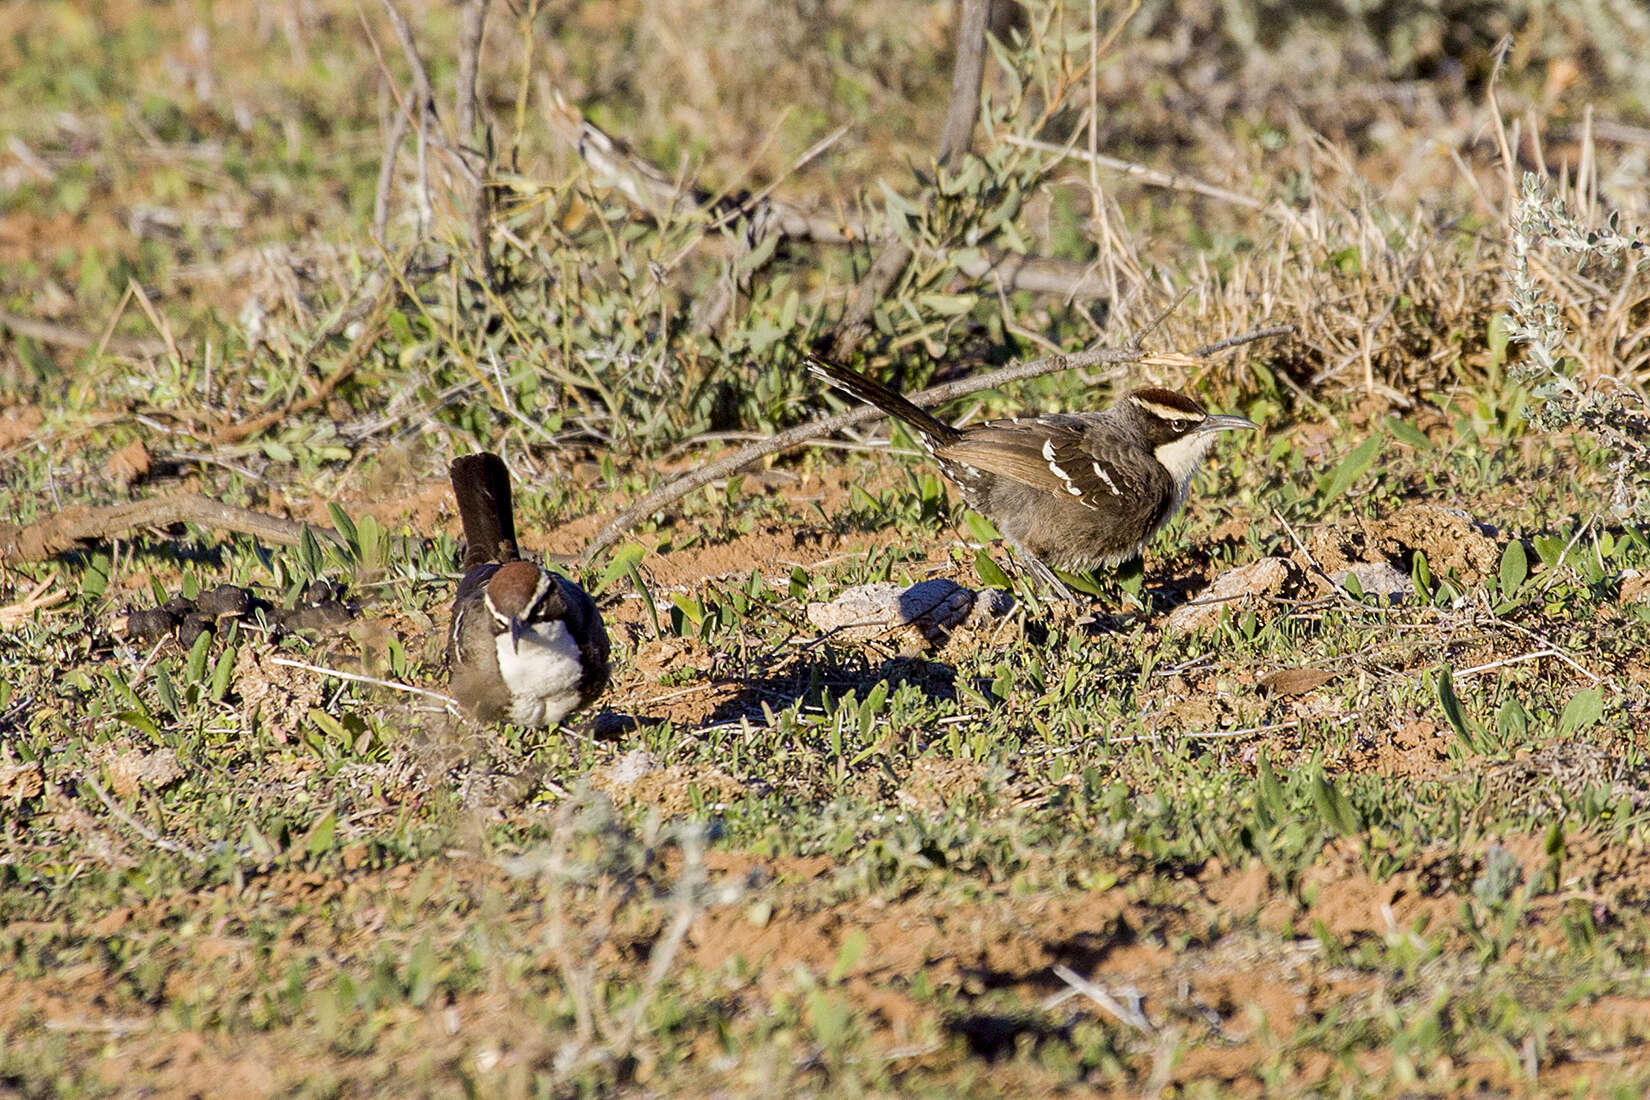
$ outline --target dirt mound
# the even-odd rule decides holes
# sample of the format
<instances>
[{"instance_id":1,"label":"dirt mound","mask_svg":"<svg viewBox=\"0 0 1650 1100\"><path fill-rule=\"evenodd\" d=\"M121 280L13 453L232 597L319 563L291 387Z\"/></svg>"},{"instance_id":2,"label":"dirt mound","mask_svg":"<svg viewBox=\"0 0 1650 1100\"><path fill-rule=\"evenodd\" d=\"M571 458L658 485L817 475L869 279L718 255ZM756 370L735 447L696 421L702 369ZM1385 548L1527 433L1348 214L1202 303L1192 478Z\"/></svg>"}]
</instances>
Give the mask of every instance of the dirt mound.
<instances>
[{"instance_id":1,"label":"dirt mound","mask_svg":"<svg viewBox=\"0 0 1650 1100\"><path fill-rule=\"evenodd\" d=\"M1452 576L1469 586L1479 584L1496 570L1501 554L1500 532L1460 511L1429 504L1416 504L1381 518L1358 517L1353 522L1319 530L1309 542L1310 555L1324 571L1334 574L1359 564L1387 562L1408 573L1418 552L1423 553L1434 577Z\"/></svg>"}]
</instances>

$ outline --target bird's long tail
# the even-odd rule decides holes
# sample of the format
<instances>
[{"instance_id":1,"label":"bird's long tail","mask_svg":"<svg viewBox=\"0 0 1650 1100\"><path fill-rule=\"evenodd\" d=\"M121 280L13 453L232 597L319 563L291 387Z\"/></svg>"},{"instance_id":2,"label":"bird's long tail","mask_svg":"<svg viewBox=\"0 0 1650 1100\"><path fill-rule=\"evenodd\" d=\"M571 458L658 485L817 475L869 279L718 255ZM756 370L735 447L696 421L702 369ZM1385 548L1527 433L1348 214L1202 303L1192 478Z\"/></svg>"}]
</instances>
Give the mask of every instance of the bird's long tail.
<instances>
[{"instance_id":1,"label":"bird's long tail","mask_svg":"<svg viewBox=\"0 0 1650 1100\"><path fill-rule=\"evenodd\" d=\"M880 382L845 366L809 352L806 356L811 372L863 402L870 404L909 425L925 438L932 450L954 443L962 435L958 430L944 423L897 392Z\"/></svg>"},{"instance_id":2,"label":"bird's long tail","mask_svg":"<svg viewBox=\"0 0 1650 1100\"><path fill-rule=\"evenodd\" d=\"M502 460L496 454L484 452L457 457L451 464L450 475L461 518L466 546L462 567L466 571L476 565L488 562L508 562L518 557L509 474Z\"/></svg>"}]
</instances>

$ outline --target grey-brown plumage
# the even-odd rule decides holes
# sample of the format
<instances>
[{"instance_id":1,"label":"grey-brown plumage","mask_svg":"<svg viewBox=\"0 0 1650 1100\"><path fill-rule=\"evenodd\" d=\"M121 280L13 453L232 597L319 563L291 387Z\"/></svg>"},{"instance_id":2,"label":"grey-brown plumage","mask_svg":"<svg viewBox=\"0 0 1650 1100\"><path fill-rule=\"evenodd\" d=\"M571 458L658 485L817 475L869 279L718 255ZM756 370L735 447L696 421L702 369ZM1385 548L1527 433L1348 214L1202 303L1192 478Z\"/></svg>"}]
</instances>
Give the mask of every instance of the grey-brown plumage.
<instances>
[{"instance_id":1,"label":"grey-brown plumage","mask_svg":"<svg viewBox=\"0 0 1650 1100\"><path fill-rule=\"evenodd\" d=\"M1044 566L1079 572L1133 558L1182 505L1191 479L1220 430L1257 427L1244 417L1208 414L1192 398L1160 388L1138 389L1105 411L1009 418L960 429L947 425L877 380L817 356L809 356L810 368L826 380L909 425L969 505L993 522L1006 541L1032 559L1032 569L1063 594L1070 595Z\"/></svg>"},{"instance_id":2,"label":"grey-brown plumage","mask_svg":"<svg viewBox=\"0 0 1650 1100\"><path fill-rule=\"evenodd\" d=\"M609 640L596 603L575 583L519 557L508 473L498 455L483 453L455 458L450 473L466 541L462 575L455 597L448 646L452 692L463 708L483 722L510 721L523 725L552 725L574 711L593 703L609 680Z\"/></svg>"}]
</instances>

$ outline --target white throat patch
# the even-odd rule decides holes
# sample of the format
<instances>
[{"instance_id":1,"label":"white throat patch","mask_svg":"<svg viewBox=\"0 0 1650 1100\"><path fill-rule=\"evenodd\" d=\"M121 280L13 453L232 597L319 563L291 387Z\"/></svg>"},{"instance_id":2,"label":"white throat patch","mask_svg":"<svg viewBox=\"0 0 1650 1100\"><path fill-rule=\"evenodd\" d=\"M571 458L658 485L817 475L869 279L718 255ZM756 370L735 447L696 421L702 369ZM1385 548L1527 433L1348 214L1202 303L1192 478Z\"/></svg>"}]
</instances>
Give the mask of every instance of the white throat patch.
<instances>
[{"instance_id":1,"label":"white throat patch","mask_svg":"<svg viewBox=\"0 0 1650 1100\"><path fill-rule=\"evenodd\" d=\"M552 726L578 706L582 664L579 648L562 620L528 625L520 633L519 646L513 645L509 632L498 635L496 641L500 673L513 698L509 719L518 725Z\"/></svg>"},{"instance_id":2,"label":"white throat patch","mask_svg":"<svg viewBox=\"0 0 1650 1100\"><path fill-rule=\"evenodd\" d=\"M1196 431L1159 446L1154 451L1156 459L1169 471L1175 486L1175 509L1185 501L1190 481L1198 470L1204 457L1215 442L1219 433L1212 431Z\"/></svg>"}]
</instances>

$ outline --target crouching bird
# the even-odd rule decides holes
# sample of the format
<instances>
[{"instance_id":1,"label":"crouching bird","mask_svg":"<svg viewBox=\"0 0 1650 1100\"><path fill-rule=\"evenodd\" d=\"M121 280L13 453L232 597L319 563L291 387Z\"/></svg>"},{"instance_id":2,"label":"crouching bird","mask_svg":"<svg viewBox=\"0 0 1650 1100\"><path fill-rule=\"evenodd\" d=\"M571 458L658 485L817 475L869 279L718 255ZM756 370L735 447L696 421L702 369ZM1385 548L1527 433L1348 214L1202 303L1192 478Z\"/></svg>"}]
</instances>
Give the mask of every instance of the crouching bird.
<instances>
[{"instance_id":1,"label":"crouching bird","mask_svg":"<svg viewBox=\"0 0 1650 1100\"><path fill-rule=\"evenodd\" d=\"M456 458L449 469L466 541L461 577L454 599L447 651L453 695L464 709L480 721L547 727L595 701L608 682L610 642L594 600L579 585L519 556L508 471L497 454L481 453Z\"/></svg>"},{"instance_id":2,"label":"crouching bird","mask_svg":"<svg viewBox=\"0 0 1650 1100\"><path fill-rule=\"evenodd\" d=\"M909 425L941 471L957 488L967 504L994 524L1005 540L1025 557L1032 572L1062 597L1073 598L1049 567L1077 573L1132 559L1184 503L1190 482L1221 431L1258 427L1243 416L1210 414L1190 397L1161 388L1136 389L1105 411L1019 416L958 429L941 421L882 383L837 363L810 354L809 369L833 385Z\"/></svg>"}]
</instances>

